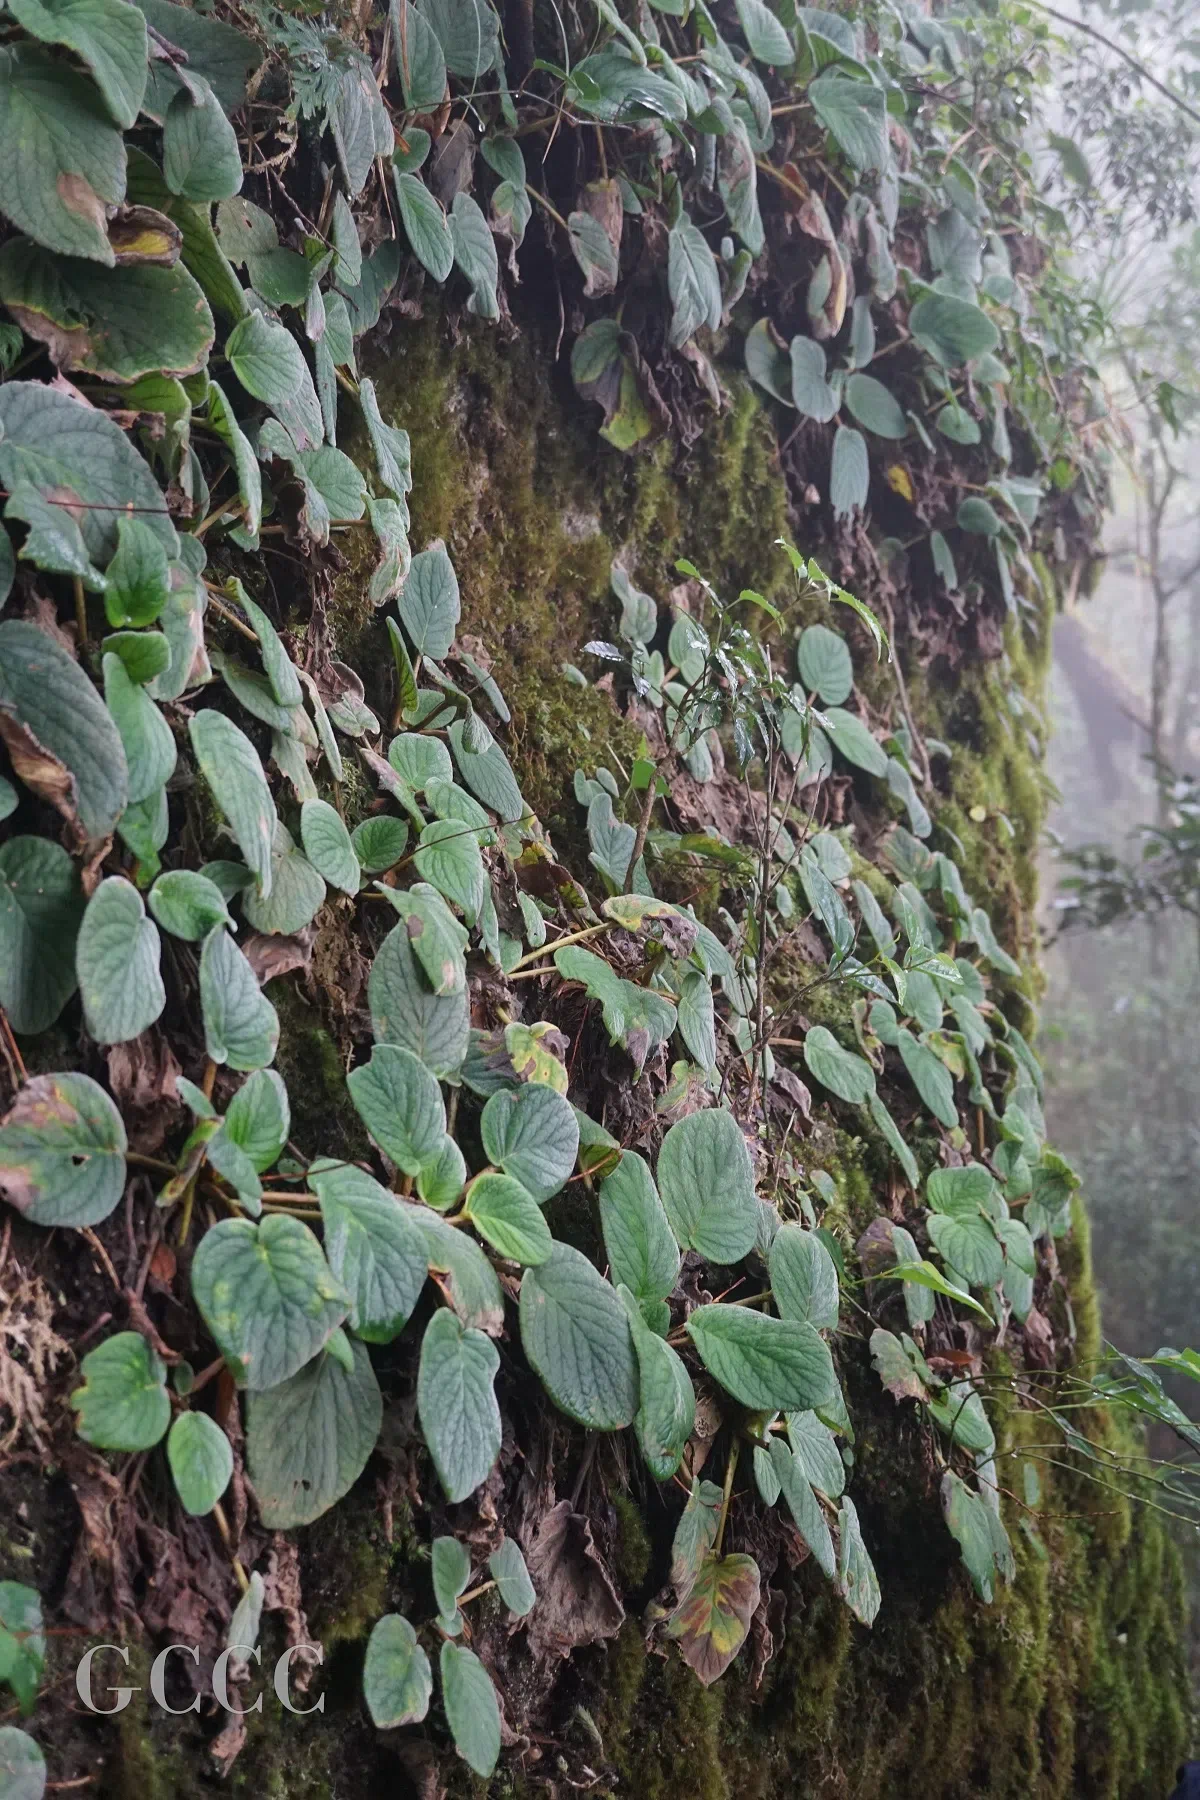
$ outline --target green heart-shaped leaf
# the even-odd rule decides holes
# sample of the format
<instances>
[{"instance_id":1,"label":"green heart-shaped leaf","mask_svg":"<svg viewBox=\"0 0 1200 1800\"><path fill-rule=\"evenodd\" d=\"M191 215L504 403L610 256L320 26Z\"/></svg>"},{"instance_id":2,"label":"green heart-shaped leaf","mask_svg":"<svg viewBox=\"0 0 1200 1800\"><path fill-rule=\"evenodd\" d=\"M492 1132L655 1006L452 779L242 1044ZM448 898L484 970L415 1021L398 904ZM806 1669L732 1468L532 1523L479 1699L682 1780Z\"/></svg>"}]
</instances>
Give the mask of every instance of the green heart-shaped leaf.
<instances>
[{"instance_id":1,"label":"green heart-shaped leaf","mask_svg":"<svg viewBox=\"0 0 1200 1800\"><path fill-rule=\"evenodd\" d=\"M84 1358L80 1368L85 1383L71 1394L71 1403L78 1413L77 1430L84 1441L102 1448L129 1451L147 1450L160 1441L170 1421L171 1407L165 1384L165 1365L139 1332L126 1331L109 1338Z\"/></svg>"},{"instance_id":2,"label":"green heart-shaped leaf","mask_svg":"<svg viewBox=\"0 0 1200 1800\"><path fill-rule=\"evenodd\" d=\"M46 1786L47 1773L43 1753L34 1739L17 1727L3 1726L0 1730L0 1783L6 1800L43 1800Z\"/></svg>"},{"instance_id":3,"label":"green heart-shaped leaf","mask_svg":"<svg viewBox=\"0 0 1200 1800\"><path fill-rule=\"evenodd\" d=\"M819 1330L836 1329L839 1312L839 1292L837 1270L832 1258L818 1236L793 1223L784 1223L776 1234L770 1249L769 1266L771 1285L776 1308L783 1317L806 1321Z\"/></svg>"},{"instance_id":4,"label":"green heart-shaped leaf","mask_svg":"<svg viewBox=\"0 0 1200 1800\"><path fill-rule=\"evenodd\" d=\"M124 1190L126 1135L121 1116L109 1096L88 1076L71 1073L34 1076L21 1087L0 1126L0 1191L14 1208L35 1223L47 1226L91 1226L104 1220L116 1206Z\"/></svg>"},{"instance_id":5,"label":"green heart-shaped leaf","mask_svg":"<svg viewBox=\"0 0 1200 1800\"><path fill-rule=\"evenodd\" d=\"M346 1371L334 1356L323 1353L282 1384L250 1395L247 1408L247 1446L249 1465L263 1524L269 1529L285 1530L313 1522L344 1496L361 1474L377 1441L382 1421L382 1400L366 1345L351 1339L352 1367Z\"/></svg>"},{"instance_id":6,"label":"green heart-shaped leaf","mask_svg":"<svg viewBox=\"0 0 1200 1800\"><path fill-rule=\"evenodd\" d=\"M363 1672L363 1694L373 1722L380 1729L391 1729L420 1722L427 1716L432 1690L432 1673L428 1658L408 1620L395 1613L384 1615L374 1626L368 1640Z\"/></svg>"},{"instance_id":7,"label":"green heart-shaped leaf","mask_svg":"<svg viewBox=\"0 0 1200 1800\"><path fill-rule=\"evenodd\" d=\"M506 1537L488 1559L489 1570L497 1585L501 1600L510 1613L518 1617L525 1617L535 1604L536 1595L522 1552L514 1539Z\"/></svg>"},{"instance_id":8,"label":"green heart-shaped leaf","mask_svg":"<svg viewBox=\"0 0 1200 1800\"><path fill-rule=\"evenodd\" d=\"M325 1229L325 1251L331 1268L350 1296L349 1326L368 1342L388 1343L398 1335L414 1310L429 1272L426 1241L413 1219L414 1208L407 1207L372 1178L352 1164L317 1161L308 1170L308 1183L318 1195Z\"/></svg>"},{"instance_id":9,"label":"green heart-shaped leaf","mask_svg":"<svg viewBox=\"0 0 1200 1800\"><path fill-rule=\"evenodd\" d=\"M0 736L7 745L16 775L79 825L86 838L108 836L128 799L128 774L124 750L115 722L89 680L72 657L42 630L20 619L0 622ZM5 444L0 441L0 480L5 466Z\"/></svg>"},{"instance_id":10,"label":"green heart-shaped leaf","mask_svg":"<svg viewBox=\"0 0 1200 1800\"><path fill-rule=\"evenodd\" d=\"M437 1080L413 1052L392 1044L377 1044L368 1063L351 1072L347 1082L352 1102L373 1138L404 1173L414 1176L439 1153L446 1130L445 1110Z\"/></svg>"},{"instance_id":11,"label":"green heart-shaped leaf","mask_svg":"<svg viewBox=\"0 0 1200 1800\"><path fill-rule=\"evenodd\" d=\"M200 1241L192 1266L192 1294L238 1385L261 1391L285 1381L315 1356L349 1311L350 1298L328 1265L319 1242L306 1225L288 1215L274 1215L256 1225L244 1220L226 1219L211 1227Z\"/></svg>"},{"instance_id":12,"label":"green heart-shaped leaf","mask_svg":"<svg viewBox=\"0 0 1200 1800\"><path fill-rule=\"evenodd\" d=\"M200 964L200 994L207 1053L212 1060L242 1071L264 1068L273 1060L279 1037L279 1020L274 1008L261 992L252 968L224 926L215 928L204 941Z\"/></svg>"},{"instance_id":13,"label":"green heart-shaped leaf","mask_svg":"<svg viewBox=\"0 0 1200 1800\"><path fill-rule=\"evenodd\" d=\"M443 1307L434 1314L423 1336L418 1376L417 1399L421 1427L447 1498L453 1503L465 1499L487 1479L500 1451L501 1421L493 1386L500 1358L490 1338L480 1331L464 1327L452 1311ZM443 1615L454 1614L457 1595L466 1586L469 1565L449 1604L440 1591L437 1602ZM438 1566L435 1559L435 1588L438 1592Z\"/></svg>"},{"instance_id":14,"label":"green heart-shaped leaf","mask_svg":"<svg viewBox=\"0 0 1200 1800\"><path fill-rule=\"evenodd\" d=\"M664 1207L678 1243L685 1248L693 1248L712 1261L731 1265L753 1249L758 1229L751 1157L740 1129L730 1113L720 1108L691 1114L672 1126L664 1139L657 1166L658 1185Z\"/></svg>"},{"instance_id":15,"label":"green heart-shaped leaf","mask_svg":"<svg viewBox=\"0 0 1200 1800\"><path fill-rule=\"evenodd\" d=\"M249 867L255 872L263 897L270 895L272 846L277 819L274 805L260 759L252 743L238 727L215 709L208 708L193 716L189 724L189 734L196 759L217 804L228 823Z\"/></svg>"},{"instance_id":16,"label":"green heart-shaped leaf","mask_svg":"<svg viewBox=\"0 0 1200 1800\"><path fill-rule=\"evenodd\" d=\"M496 1272L474 1239L422 1205L411 1207L413 1220L425 1239L429 1272L442 1288L454 1312L464 1325L497 1337L501 1333L504 1317L504 1296Z\"/></svg>"},{"instance_id":17,"label":"green heart-shaped leaf","mask_svg":"<svg viewBox=\"0 0 1200 1800\"><path fill-rule=\"evenodd\" d=\"M679 1273L679 1251L647 1164L638 1153L626 1152L614 1170L603 1178L599 1198L601 1225L613 1282L628 1287L637 1300L667 1297L674 1289Z\"/></svg>"},{"instance_id":18,"label":"green heart-shaped leaf","mask_svg":"<svg viewBox=\"0 0 1200 1800\"><path fill-rule=\"evenodd\" d=\"M301 808L301 836L306 857L326 882L350 895L356 894L361 884L361 868L349 832L335 809L320 799L306 801Z\"/></svg>"},{"instance_id":19,"label":"green heart-shaped leaf","mask_svg":"<svg viewBox=\"0 0 1200 1800\"><path fill-rule=\"evenodd\" d=\"M76 965L87 1027L92 1037L100 1044L123 1043L138 1036L160 1016L167 998L160 971L160 938L154 923L146 917L141 896L131 882L115 875L100 883L89 901L81 923L76 950Z\"/></svg>"},{"instance_id":20,"label":"green heart-shaped leaf","mask_svg":"<svg viewBox=\"0 0 1200 1800\"><path fill-rule=\"evenodd\" d=\"M178 1495L185 1510L192 1516L203 1516L210 1513L225 1491L233 1472L233 1457L229 1439L211 1417L201 1412L187 1411L178 1416L171 1427L167 1441L167 1456Z\"/></svg>"},{"instance_id":21,"label":"green heart-shaped leaf","mask_svg":"<svg viewBox=\"0 0 1200 1800\"><path fill-rule=\"evenodd\" d=\"M515 1092L501 1091L491 1097L484 1108L480 1128L484 1149L490 1161L518 1180L539 1201L545 1201L559 1191L574 1169L578 1152L579 1130L574 1111L562 1095L542 1083L530 1083Z\"/></svg>"},{"instance_id":22,"label":"green heart-shaped leaf","mask_svg":"<svg viewBox=\"0 0 1200 1800\"><path fill-rule=\"evenodd\" d=\"M52 1023L76 987L74 944L85 905L79 878L69 854L58 844L44 837L17 836L0 845L0 999L13 1029L20 1034L37 1034Z\"/></svg>"},{"instance_id":23,"label":"green heart-shaped leaf","mask_svg":"<svg viewBox=\"0 0 1200 1800\"><path fill-rule=\"evenodd\" d=\"M875 1092L875 1076L870 1064L861 1056L845 1050L827 1028L818 1025L807 1032L804 1042L805 1061L812 1075L839 1098L853 1104L864 1104Z\"/></svg>"},{"instance_id":24,"label":"green heart-shaped leaf","mask_svg":"<svg viewBox=\"0 0 1200 1800\"><path fill-rule=\"evenodd\" d=\"M494 1687L485 1667L473 1652L447 1640L441 1645L440 1658L443 1704L458 1753L481 1778L490 1778L498 1761L501 1742L499 1708Z\"/></svg>"},{"instance_id":25,"label":"green heart-shaped leaf","mask_svg":"<svg viewBox=\"0 0 1200 1800\"><path fill-rule=\"evenodd\" d=\"M489 1172L478 1176L467 1192L466 1211L477 1231L501 1256L528 1266L544 1263L551 1253L553 1240L539 1205L522 1183L509 1175Z\"/></svg>"}]
</instances>

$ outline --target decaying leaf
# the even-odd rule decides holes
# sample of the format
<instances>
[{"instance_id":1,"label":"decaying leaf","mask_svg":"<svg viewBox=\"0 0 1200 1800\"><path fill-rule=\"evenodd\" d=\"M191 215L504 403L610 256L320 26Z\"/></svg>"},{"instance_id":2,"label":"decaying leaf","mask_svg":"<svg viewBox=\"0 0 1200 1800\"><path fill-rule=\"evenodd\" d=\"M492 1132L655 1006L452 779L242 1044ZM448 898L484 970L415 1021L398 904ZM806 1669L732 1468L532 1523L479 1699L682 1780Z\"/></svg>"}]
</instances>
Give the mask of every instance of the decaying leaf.
<instances>
[{"instance_id":1,"label":"decaying leaf","mask_svg":"<svg viewBox=\"0 0 1200 1800\"><path fill-rule=\"evenodd\" d=\"M664 1627L668 1635L678 1642L681 1654L706 1687L723 1674L743 1646L760 1599L761 1583L758 1565L749 1555L733 1554L721 1558L712 1553L706 1557L687 1596Z\"/></svg>"},{"instance_id":2,"label":"decaying leaf","mask_svg":"<svg viewBox=\"0 0 1200 1800\"><path fill-rule=\"evenodd\" d=\"M528 1570L539 1599L529 1617L528 1636L531 1650L539 1660L569 1656L574 1649L616 1636L626 1616L611 1577L595 1545L589 1519L573 1510L570 1501L561 1501L543 1519L527 1556Z\"/></svg>"}]
</instances>

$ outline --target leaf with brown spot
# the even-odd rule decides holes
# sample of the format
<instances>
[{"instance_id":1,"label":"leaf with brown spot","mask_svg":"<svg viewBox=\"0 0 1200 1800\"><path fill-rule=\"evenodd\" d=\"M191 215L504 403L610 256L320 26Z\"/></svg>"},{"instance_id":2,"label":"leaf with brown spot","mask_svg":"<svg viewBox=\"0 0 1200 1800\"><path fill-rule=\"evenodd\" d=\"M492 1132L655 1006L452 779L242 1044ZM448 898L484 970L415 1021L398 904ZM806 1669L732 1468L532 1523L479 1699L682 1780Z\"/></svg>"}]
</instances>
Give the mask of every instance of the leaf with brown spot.
<instances>
[{"instance_id":1,"label":"leaf with brown spot","mask_svg":"<svg viewBox=\"0 0 1200 1800\"><path fill-rule=\"evenodd\" d=\"M200 369L214 341L213 317L199 285L177 261L181 234L163 218L165 230L152 233L159 250L157 256L123 260L132 266L107 269L83 258L59 256L27 238L15 238L0 249L0 298L28 334L47 344L55 364L125 384L148 374L185 375ZM144 237L150 228L143 223L136 230Z\"/></svg>"},{"instance_id":2,"label":"leaf with brown spot","mask_svg":"<svg viewBox=\"0 0 1200 1800\"><path fill-rule=\"evenodd\" d=\"M147 263L171 268L178 262L183 246L183 234L177 225L163 213L152 207L138 205L120 208L108 226L108 238L118 267Z\"/></svg>"},{"instance_id":3,"label":"leaf with brown spot","mask_svg":"<svg viewBox=\"0 0 1200 1800\"><path fill-rule=\"evenodd\" d=\"M63 1073L36 1076L23 1086L0 1126L0 1195L36 1225L82 1227L98 1223L110 1214L121 1198L125 1176L126 1132L114 1102L96 1082L81 1074Z\"/></svg>"},{"instance_id":4,"label":"leaf with brown spot","mask_svg":"<svg viewBox=\"0 0 1200 1800\"><path fill-rule=\"evenodd\" d=\"M0 709L0 737L7 747L14 771L23 783L67 818L72 825L78 826L78 816L76 811L77 793L75 778L62 762L43 746L29 728Z\"/></svg>"},{"instance_id":5,"label":"leaf with brown spot","mask_svg":"<svg viewBox=\"0 0 1200 1800\"><path fill-rule=\"evenodd\" d=\"M909 1397L923 1402L929 1399L928 1388L901 1342L894 1334L882 1329L877 1329L871 1334L870 1347L872 1362L885 1388L898 1401Z\"/></svg>"},{"instance_id":6,"label":"leaf with brown spot","mask_svg":"<svg viewBox=\"0 0 1200 1800\"><path fill-rule=\"evenodd\" d=\"M711 1553L703 1562L688 1595L668 1621L665 1632L678 1642L681 1654L705 1686L711 1685L729 1666L743 1646L760 1599L761 1583L758 1565L749 1555L734 1554L721 1558Z\"/></svg>"}]
</instances>

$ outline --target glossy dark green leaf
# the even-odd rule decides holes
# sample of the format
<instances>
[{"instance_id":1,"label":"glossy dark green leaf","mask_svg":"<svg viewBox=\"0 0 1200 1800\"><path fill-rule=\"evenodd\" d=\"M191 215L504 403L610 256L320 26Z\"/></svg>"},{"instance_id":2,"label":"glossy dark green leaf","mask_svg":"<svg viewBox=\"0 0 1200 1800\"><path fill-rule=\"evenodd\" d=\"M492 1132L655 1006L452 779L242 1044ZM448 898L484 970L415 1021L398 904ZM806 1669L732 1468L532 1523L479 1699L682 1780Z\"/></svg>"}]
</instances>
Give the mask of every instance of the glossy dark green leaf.
<instances>
[{"instance_id":1,"label":"glossy dark green leaf","mask_svg":"<svg viewBox=\"0 0 1200 1800\"><path fill-rule=\"evenodd\" d=\"M166 110L163 139L163 173L169 190L183 199L204 203L221 200L239 192L242 184L242 163L236 135L215 93L203 78L189 73L188 89L180 89Z\"/></svg>"},{"instance_id":2,"label":"glossy dark green leaf","mask_svg":"<svg viewBox=\"0 0 1200 1800\"><path fill-rule=\"evenodd\" d=\"M85 905L79 878L72 860L59 844L45 837L17 836L0 845L0 1002L15 1032L34 1035L52 1024L76 986L74 944Z\"/></svg>"},{"instance_id":3,"label":"glossy dark green leaf","mask_svg":"<svg viewBox=\"0 0 1200 1800\"><path fill-rule=\"evenodd\" d=\"M200 287L181 265L166 266L144 263L109 270L84 258L60 256L24 238L13 239L0 250L0 299L30 335L48 344L60 366L124 384L150 372L188 374L202 366L215 339L212 315Z\"/></svg>"},{"instance_id":4,"label":"glossy dark green leaf","mask_svg":"<svg viewBox=\"0 0 1200 1800\"><path fill-rule=\"evenodd\" d=\"M112 265L115 257L106 231L106 208L120 203L125 194L125 151L120 131L113 124L99 90L88 78L35 43L19 42L0 48L0 164L10 172L3 196L3 210L14 224L51 250ZM145 56L139 65L144 78Z\"/></svg>"},{"instance_id":5,"label":"glossy dark green leaf","mask_svg":"<svg viewBox=\"0 0 1200 1800\"><path fill-rule=\"evenodd\" d=\"M17 777L77 822L87 838L102 838L111 831L128 798L128 774L124 750L114 721L82 669L58 643L31 623L15 620L0 622L0 731Z\"/></svg>"}]
</instances>

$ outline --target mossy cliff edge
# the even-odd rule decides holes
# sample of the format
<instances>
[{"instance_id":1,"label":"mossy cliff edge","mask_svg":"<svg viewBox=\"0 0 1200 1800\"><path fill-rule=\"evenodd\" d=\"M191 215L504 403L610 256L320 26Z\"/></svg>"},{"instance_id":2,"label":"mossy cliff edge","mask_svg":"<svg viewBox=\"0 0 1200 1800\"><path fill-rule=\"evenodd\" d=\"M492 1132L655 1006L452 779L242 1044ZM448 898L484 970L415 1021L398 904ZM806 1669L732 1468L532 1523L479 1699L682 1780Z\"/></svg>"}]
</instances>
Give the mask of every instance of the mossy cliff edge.
<instances>
[{"instance_id":1,"label":"mossy cliff edge","mask_svg":"<svg viewBox=\"0 0 1200 1800\"><path fill-rule=\"evenodd\" d=\"M659 1500L602 1453L599 1462L626 1622L607 1646L577 1652L562 1683L561 1732L579 1766L599 1771L593 1791L655 1800L687 1790L708 1800L900 1795L932 1800L1161 1800L1188 1739L1180 1639L1184 1606L1176 1554L1155 1519L1077 1473L1045 1471L1029 1534L1013 1529L1017 1576L989 1608L976 1600L938 1510L936 1470L912 1414L881 1393L861 1342L842 1360L843 1377L856 1426L855 1492L884 1593L874 1630L859 1627L809 1563L786 1578L787 1608L774 1619L774 1656L757 1676L753 1647L708 1691L673 1654L647 1653L638 1615L661 1583L672 1529ZM633 459L597 443L547 345L429 323L400 326L372 355L384 409L413 438L413 545L445 537L461 581L465 628L487 647L514 716L508 744L525 792L568 862L587 870L571 775L611 758L626 766L638 738L606 692L570 685L560 672L589 636L613 632L608 570L615 554L652 593L668 589L675 557L685 555L725 590L772 592L779 579L773 540L787 530L809 551L788 501L770 418L738 376L728 376L728 405L689 453L666 444ZM423 1576L426 1529L404 1499L367 1480L329 1517L298 1535L308 1628L326 1647L324 1714L253 1718L225 1791L290 1800L356 1800L393 1786L466 1791L469 1777L400 1752L364 1720L358 1686L364 1640L374 1620ZM951 746L938 817L962 838L968 884L988 898L1006 942L1031 949L1035 851L1044 804L1035 737L1012 721L1013 688L1037 721L1048 640L1047 620L1010 628L991 660L965 657L946 683L934 668L908 670L916 725ZM121 1720L98 1792L124 1800L162 1800L212 1791L190 1726L166 1721L140 1697ZM307 1125L350 1131L333 1018L297 1003L285 1016L281 1054L302 1135ZM886 1170L878 1145L834 1127L818 1106L814 1126L821 1161L838 1183L833 1217L849 1244L880 1210ZM327 605L336 652L362 672L370 695L387 702L381 626L366 603L353 539ZM1060 1312L1073 1314L1076 1359L1087 1363L1100 1347L1085 1216L1080 1206L1061 1254ZM553 1751L524 1778L497 1774L492 1795L560 1792ZM1036 1411L996 1418L1001 1449L1045 1438Z\"/></svg>"}]
</instances>

